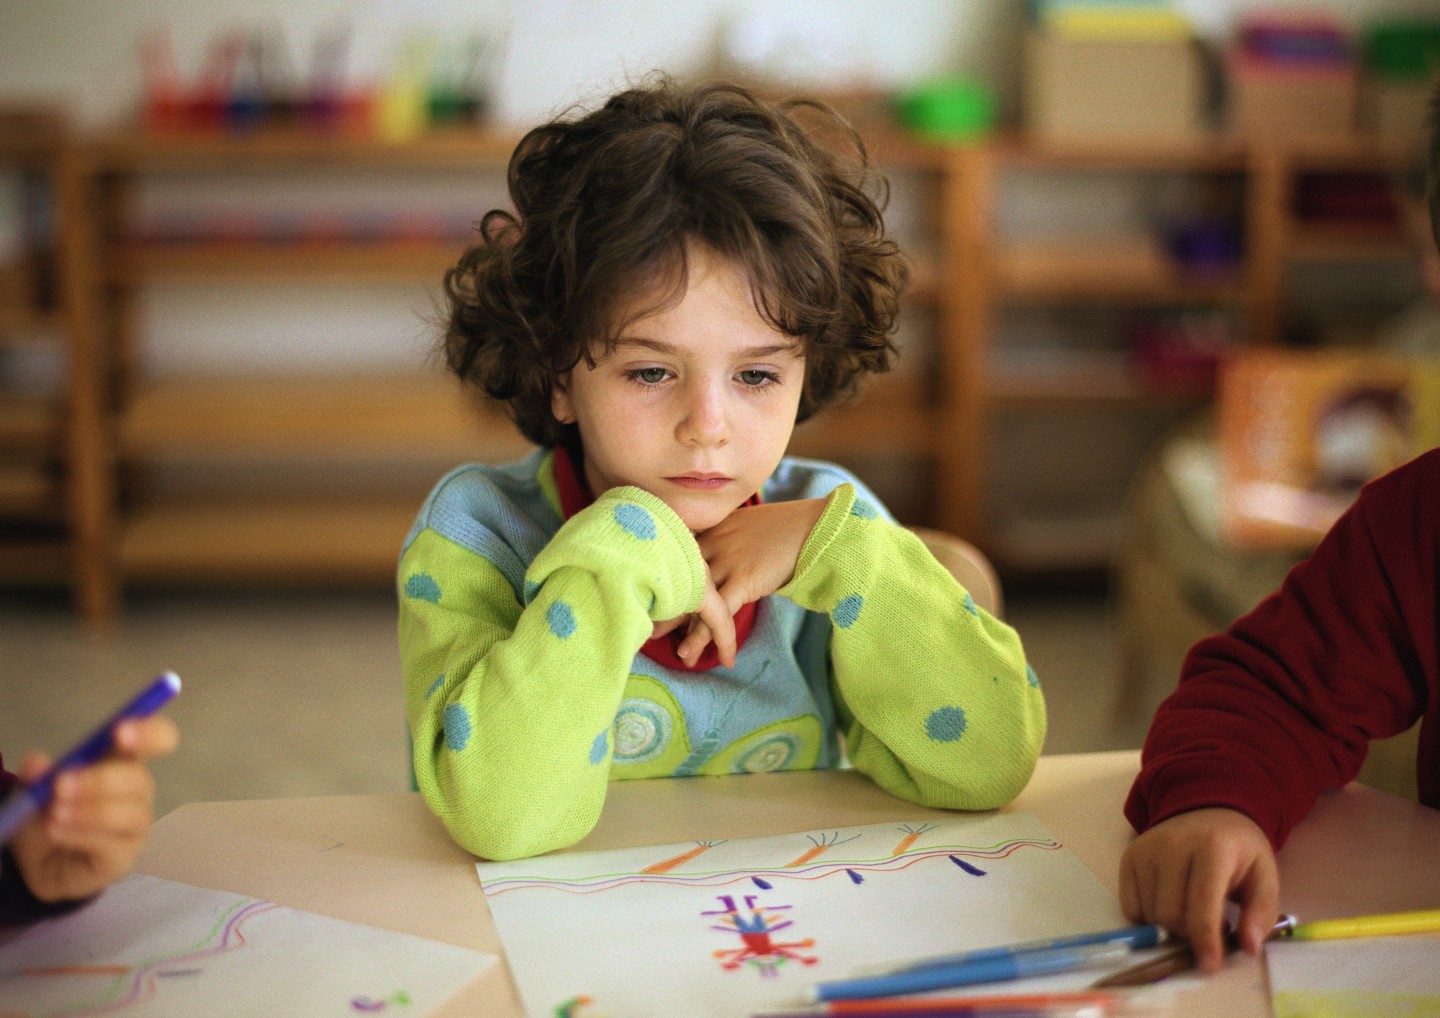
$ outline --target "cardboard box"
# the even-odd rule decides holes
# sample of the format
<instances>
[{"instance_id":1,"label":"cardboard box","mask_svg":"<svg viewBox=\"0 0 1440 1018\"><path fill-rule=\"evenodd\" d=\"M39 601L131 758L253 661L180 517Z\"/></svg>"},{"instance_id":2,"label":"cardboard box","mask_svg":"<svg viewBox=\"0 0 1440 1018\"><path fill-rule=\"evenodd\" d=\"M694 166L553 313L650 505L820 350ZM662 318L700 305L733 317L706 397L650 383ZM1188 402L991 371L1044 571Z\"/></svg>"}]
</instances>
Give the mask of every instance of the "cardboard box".
<instances>
[{"instance_id":1,"label":"cardboard box","mask_svg":"<svg viewBox=\"0 0 1440 1018\"><path fill-rule=\"evenodd\" d=\"M1229 122L1232 129L1247 136L1261 138L1289 135L1348 134L1354 131L1358 122L1358 75L1353 65L1337 66L1277 66L1239 54L1232 54L1227 62L1230 91Z\"/></svg>"},{"instance_id":2,"label":"cardboard box","mask_svg":"<svg viewBox=\"0 0 1440 1018\"><path fill-rule=\"evenodd\" d=\"M1157 38L1112 38L1072 37L1032 30L1025 43L1024 124L1028 131L1043 137L1088 139L1111 137L1183 137L1204 130L1205 80L1198 44L1192 40Z\"/></svg>"},{"instance_id":3,"label":"cardboard box","mask_svg":"<svg viewBox=\"0 0 1440 1018\"><path fill-rule=\"evenodd\" d=\"M1277 348L1236 353L1224 364L1217 410L1221 467L1221 524L1229 543L1244 550L1305 550L1314 545L1350 505L1364 483L1440 443L1440 363L1366 351L1296 351Z\"/></svg>"}]
</instances>

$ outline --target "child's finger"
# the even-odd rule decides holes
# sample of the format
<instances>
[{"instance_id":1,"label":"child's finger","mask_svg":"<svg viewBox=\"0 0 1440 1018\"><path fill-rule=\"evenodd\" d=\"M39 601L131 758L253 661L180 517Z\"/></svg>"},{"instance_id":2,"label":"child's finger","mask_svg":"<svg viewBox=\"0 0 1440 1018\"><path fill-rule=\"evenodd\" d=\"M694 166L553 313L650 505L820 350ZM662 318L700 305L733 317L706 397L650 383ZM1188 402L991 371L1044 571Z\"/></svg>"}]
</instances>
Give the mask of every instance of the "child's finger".
<instances>
[{"instance_id":1,"label":"child's finger","mask_svg":"<svg viewBox=\"0 0 1440 1018\"><path fill-rule=\"evenodd\" d=\"M173 721L164 715L153 715L143 718L132 718L121 722L114 728L114 745L116 751L138 760L148 760L167 755L174 751L179 741L179 730Z\"/></svg>"},{"instance_id":2,"label":"child's finger","mask_svg":"<svg viewBox=\"0 0 1440 1018\"><path fill-rule=\"evenodd\" d=\"M1230 873L1228 869L1229 859L1215 853L1206 853L1193 861L1188 882L1185 925L1188 937L1195 955L1198 968L1207 972L1216 970L1223 960L1224 952L1222 937L1224 922L1223 910Z\"/></svg>"},{"instance_id":3,"label":"child's finger","mask_svg":"<svg viewBox=\"0 0 1440 1018\"><path fill-rule=\"evenodd\" d=\"M138 810L148 817L153 807L155 782L147 767L135 761L122 758L112 758L87 768L63 773L57 777L54 787L54 797L50 810L54 817L70 823L83 823L103 827L115 826L117 822L110 813L113 807L116 816L126 817Z\"/></svg>"},{"instance_id":4,"label":"child's finger","mask_svg":"<svg viewBox=\"0 0 1440 1018\"><path fill-rule=\"evenodd\" d=\"M677 648L677 652L681 659L692 666L712 639L710 628L698 616L694 616L691 620L685 637Z\"/></svg>"},{"instance_id":5,"label":"child's finger","mask_svg":"<svg viewBox=\"0 0 1440 1018\"><path fill-rule=\"evenodd\" d=\"M18 774L19 778L25 782L33 782L44 774L52 766L52 761L46 754L39 752L31 752L26 755L22 761Z\"/></svg>"}]
</instances>

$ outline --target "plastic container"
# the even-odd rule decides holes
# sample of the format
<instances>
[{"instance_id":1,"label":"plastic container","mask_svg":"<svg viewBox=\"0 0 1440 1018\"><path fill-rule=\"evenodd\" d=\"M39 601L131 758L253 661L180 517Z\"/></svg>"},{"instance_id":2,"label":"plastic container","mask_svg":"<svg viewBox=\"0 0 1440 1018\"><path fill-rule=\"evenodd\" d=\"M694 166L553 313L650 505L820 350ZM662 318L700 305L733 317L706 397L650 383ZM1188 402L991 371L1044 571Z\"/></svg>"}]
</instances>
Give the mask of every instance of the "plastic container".
<instances>
[{"instance_id":1,"label":"plastic container","mask_svg":"<svg viewBox=\"0 0 1440 1018\"><path fill-rule=\"evenodd\" d=\"M900 120L908 128L924 136L938 140L963 140L983 137L994 127L995 103L992 91L985 84L965 79L945 79L922 84L901 94L897 99L897 108Z\"/></svg>"}]
</instances>

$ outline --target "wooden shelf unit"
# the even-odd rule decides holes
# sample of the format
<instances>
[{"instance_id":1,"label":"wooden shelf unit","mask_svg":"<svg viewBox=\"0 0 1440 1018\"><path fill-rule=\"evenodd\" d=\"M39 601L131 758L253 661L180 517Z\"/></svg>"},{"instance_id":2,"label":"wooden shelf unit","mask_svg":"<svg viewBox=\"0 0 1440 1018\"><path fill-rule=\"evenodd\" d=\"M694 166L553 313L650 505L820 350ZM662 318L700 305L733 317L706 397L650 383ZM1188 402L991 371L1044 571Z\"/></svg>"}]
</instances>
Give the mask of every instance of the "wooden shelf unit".
<instances>
[{"instance_id":1,"label":"wooden shelf unit","mask_svg":"<svg viewBox=\"0 0 1440 1018\"><path fill-rule=\"evenodd\" d=\"M860 399L798 428L792 451L825 458L906 457L929 471L933 498L926 523L972 540L1008 571L1102 569L1114 538L1114 520L1081 498L1070 519L1041 507L999 519L989 497L997 475L992 446L1000 421L1038 414L1178 413L1206 402L1206 393L1157 390L1109 358L1021 369L996 360L997 321L1005 308L1207 308L1236 316L1242 343L1276 343L1285 309L1284 270L1294 260L1392 257L1402 248L1384 231L1308 229L1290 214L1294 175L1303 171L1399 168L1408 154L1400 147L1363 139L1247 144L1226 136L1186 142L1044 142L1009 136L975 144L937 145L862 124L873 160L922 178L936 197L926 216L933 235L907 245L916 269L907 302L936 320L926 366L875 379ZM461 246L445 240L328 239L293 243L262 238L168 243L137 241L131 228L133 194L142 178L157 175L382 171L403 180L437 170L504 167L515 138L489 132L455 132L398 144L297 134L227 137L106 135L82 147L87 200L94 211L96 260L78 273L81 292L101 297L93 312L104 342L109 418L96 424L102 464L90 533L105 536L83 603L94 620L114 616L125 582L384 582L418 502L410 495L327 501L261 492L209 501L146 499L118 482L163 459L404 457L413 453L498 461L522 454L526 446L496 410L466 402L453 382L437 375L146 378L138 369L137 295L149 287L196 283L255 287L439 280ZM1245 256L1239 271L1219 279L1187 277L1150 239L1132 238L1104 243L1009 241L997 235L997 193L1005 173L1028 170L1070 175L1112 171L1234 177L1244 186Z\"/></svg>"},{"instance_id":2,"label":"wooden shelf unit","mask_svg":"<svg viewBox=\"0 0 1440 1018\"><path fill-rule=\"evenodd\" d=\"M1370 224L1314 225L1296 215L1295 188L1300 175L1309 173L1394 172L1416 156L1406 145L1365 136L1270 139L1246 142L1229 135L1177 142L1117 141L1058 142L1011 136L947 151L951 188L941 211L947 236L949 288L941 284L950 372L944 382L954 453L943 476L937 524L981 546L1006 573L1105 569L1113 549L1116 522L1081 497L1072 516L1042 510L998 514L989 504L998 468L991 453L997 424L1008 415L1183 411L1209 401L1206 393L1158 390L1106 359L1021 370L994 360L1000 315L1005 308L1207 308L1236 315L1239 343L1264 345L1281 342L1289 297L1285 277L1290 266L1307 261L1343 262L1401 258L1407 252L1398 231ZM1244 260L1236 272L1218 279L1189 278L1149 236L1078 243L1067 239L1008 241L997 235L998 192L1005 174L1017 171L1174 173L1235 178L1243 189Z\"/></svg>"},{"instance_id":3,"label":"wooden shelf unit","mask_svg":"<svg viewBox=\"0 0 1440 1018\"><path fill-rule=\"evenodd\" d=\"M148 465L176 459L187 462L256 461L272 456L293 460L426 457L499 462L522 456L529 447L497 409L469 400L447 376L328 374L308 377L246 376L151 378L143 372L136 300L149 287L194 283L261 288L298 282L319 285L438 281L459 255L462 241L414 239L334 238L292 242L272 238L150 241L136 237L134 194L145 178L255 172L311 176L329 172L382 171L404 181L433 170L504 169L516 137L480 131L456 132L399 143L292 135L145 137L119 133L92 139L84 148L94 209L101 224L96 274L103 297L100 319L110 356L112 473L117 479L143 475ZM103 568L109 579L91 617L100 622L116 615L126 583L389 582L398 548L424 492L330 500L261 491L210 498L156 496L118 483L100 524L115 536ZM926 380L897 374L877 380L857 401L826 413L797 432L796 453L823 457L909 455L933 465L942 432ZM878 144L878 155L930 173L942 166L937 152L896 135ZM940 301L936 269L921 259L907 300L920 306Z\"/></svg>"},{"instance_id":4,"label":"wooden shelf unit","mask_svg":"<svg viewBox=\"0 0 1440 1018\"><path fill-rule=\"evenodd\" d=\"M84 279L87 218L73 136L64 113L41 107L0 107L0 173L23 181L27 202L33 199L40 207L19 210L22 217L38 216L38 221L16 224L22 247L2 270L13 275L0 292L0 585L39 585L72 589L80 610L89 612L93 565L104 540L91 526L89 507L104 489L105 479L96 443L101 428L96 355ZM6 359L28 355L49 359L55 378L11 381Z\"/></svg>"}]
</instances>

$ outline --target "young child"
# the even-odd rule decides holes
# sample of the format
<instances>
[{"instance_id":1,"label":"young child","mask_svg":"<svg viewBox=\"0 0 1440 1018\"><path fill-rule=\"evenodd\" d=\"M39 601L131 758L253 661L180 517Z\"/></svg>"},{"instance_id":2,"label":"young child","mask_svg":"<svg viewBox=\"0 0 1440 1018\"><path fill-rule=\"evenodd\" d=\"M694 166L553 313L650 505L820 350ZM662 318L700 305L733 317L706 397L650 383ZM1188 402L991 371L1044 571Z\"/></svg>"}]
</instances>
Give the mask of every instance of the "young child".
<instances>
[{"instance_id":1,"label":"young child","mask_svg":"<svg viewBox=\"0 0 1440 1018\"><path fill-rule=\"evenodd\" d=\"M125 721L115 728L115 748L106 758L90 766L64 773L56 779L52 802L20 828L0 852L0 928L27 922L71 908L130 872L151 826L155 785L146 763L173 751L178 742L178 730L171 719L156 715ZM51 764L47 758L37 753L25 757L18 777L5 771L0 761L0 801L6 797L17 782L37 779Z\"/></svg>"},{"instance_id":2,"label":"young child","mask_svg":"<svg viewBox=\"0 0 1440 1018\"><path fill-rule=\"evenodd\" d=\"M1227 897L1239 903L1238 931L1242 948L1256 954L1279 911L1279 880L1274 855L1323 790L1340 787L1357 776L1370 740L1390 737L1421 721L1416 767L1420 802L1440 805L1440 456L1437 449L1368 484L1307 560L1294 567L1279 590L1222 634L1199 641L1186 657L1177 689L1158 709L1145 742L1141 769L1124 810L1139 833L1121 860L1121 902L1132 919L1160 923L1192 942L1200 969L1211 972L1221 964L1222 913ZM1440 243L1440 99L1437 92L1428 149L1428 204L1434 241Z\"/></svg>"},{"instance_id":3,"label":"young child","mask_svg":"<svg viewBox=\"0 0 1440 1018\"><path fill-rule=\"evenodd\" d=\"M783 457L794 426L888 365L904 265L870 197L863 148L838 118L811 104L769 104L732 85L682 86L662 79L615 95L597 111L537 127L519 143L508 172L515 213L489 212L479 241L449 274L448 364L464 381L507 403L522 432L542 448L514 465L459 467L434 488L405 544L399 568L400 638L417 786L460 844L481 857L508 860L570 845L587 835L599 817L610 779L839 767L843 755L890 792L927 806L980 810L1004 804L1026 785L1044 737L1044 702L1014 630L986 614L860 482L837 466ZM851 167L798 125L802 111L855 143Z\"/></svg>"}]
</instances>

